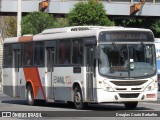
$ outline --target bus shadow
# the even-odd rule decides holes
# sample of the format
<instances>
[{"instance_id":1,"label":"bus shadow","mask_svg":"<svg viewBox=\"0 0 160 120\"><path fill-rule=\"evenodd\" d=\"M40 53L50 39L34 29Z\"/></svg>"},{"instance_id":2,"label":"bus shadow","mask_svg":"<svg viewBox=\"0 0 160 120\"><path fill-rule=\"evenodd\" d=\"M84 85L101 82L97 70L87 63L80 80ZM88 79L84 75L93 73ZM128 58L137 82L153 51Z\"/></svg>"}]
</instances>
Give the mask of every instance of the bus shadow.
<instances>
[{"instance_id":1,"label":"bus shadow","mask_svg":"<svg viewBox=\"0 0 160 120\"><path fill-rule=\"evenodd\" d=\"M92 104L90 105L86 108L87 110L100 111L120 111L118 110L128 111L128 108L127 110L123 104L118 104L120 103L116 104L112 104L108 103L106 104L100 104L96 105ZM137 106L137 108L133 110L153 110L153 109L146 107L141 107Z\"/></svg>"},{"instance_id":2,"label":"bus shadow","mask_svg":"<svg viewBox=\"0 0 160 120\"><path fill-rule=\"evenodd\" d=\"M1 103L11 104L24 105L28 105L27 101L25 100L2 100Z\"/></svg>"},{"instance_id":3,"label":"bus shadow","mask_svg":"<svg viewBox=\"0 0 160 120\"><path fill-rule=\"evenodd\" d=\"M128 111L123 104L118 103L116 104L109 103L105 104L90 104L83 110L99 111L116 111L123 110ZM73 105L69 105L65 103L56 103L48 102L46 103L42 101L40 101L34 106L39 107L58 108L71 109L76 110ZM2 103L11 104L22 105L29 106L26 100L4 100L0 102ZM134 110L155 110L147 107L139 107L139 106Z\"/></svg>"},{"instance_id":4,"label":"bus shadow","mask_svg":"<svg viewBox=\"0 0 160 120\"><path fill-rule=\"evenodd\" d=\"M36 101L36 104L33 106L38 107L47 107L45 108L50 107L65 108L75 108L73 107L72 107L65 103L55 103L47 102L47 103L43 101ZM29 105L28 105L27 100L2 100L1 103L10 104L20 105L31 106Z\"/></svg>"}]
</instances>

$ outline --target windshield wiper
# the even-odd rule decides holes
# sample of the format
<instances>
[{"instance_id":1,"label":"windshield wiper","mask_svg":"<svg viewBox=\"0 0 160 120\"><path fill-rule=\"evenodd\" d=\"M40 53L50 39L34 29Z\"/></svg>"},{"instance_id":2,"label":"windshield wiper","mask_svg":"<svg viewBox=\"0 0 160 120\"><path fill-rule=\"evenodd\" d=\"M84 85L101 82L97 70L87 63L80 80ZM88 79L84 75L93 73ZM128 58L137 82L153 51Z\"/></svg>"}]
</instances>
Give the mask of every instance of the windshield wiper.
<instances>
[{"instance_id":1,"label":"windshield wiper","mask_svg":"<svg viewBox=\"0 0 160 120\"><path fill-rule=\"evenodd\" d=\"M123 53L115 43L112 43L112 44L116 50L117 50L120 55L120 56L124 58L124 54Z\"/></svg>"}]
</instances>

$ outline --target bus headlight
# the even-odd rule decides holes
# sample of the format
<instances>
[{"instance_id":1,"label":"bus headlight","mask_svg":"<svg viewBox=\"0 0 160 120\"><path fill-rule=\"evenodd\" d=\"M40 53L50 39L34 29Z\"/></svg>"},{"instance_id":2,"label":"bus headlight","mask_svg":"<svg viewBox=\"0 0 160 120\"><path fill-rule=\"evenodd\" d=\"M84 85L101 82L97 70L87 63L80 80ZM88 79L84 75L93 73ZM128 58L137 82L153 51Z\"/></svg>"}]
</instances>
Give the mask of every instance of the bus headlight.
<instances>
[{"instance_id":1,"label":"bus headlight","mask_svg":"<svg viewBox=\"0 0 160 120\"><path fill-rule=\"evenodd\" d=\"M157 86L155 81L154 81L148 85L145 89L145 91L150 91L156 88L156 86Z\"/></svg>"},{"instance_id":2,"label":"bus headlight","mask_svg":"<svg viewBox=\"0 0 160 120\"><path fill-rule=\"evenodd\" d=\"M103 85L102 89L106 91L114 91L112 87L106 83L104 82L103 81Z\"/></svg>"}]
</instances>

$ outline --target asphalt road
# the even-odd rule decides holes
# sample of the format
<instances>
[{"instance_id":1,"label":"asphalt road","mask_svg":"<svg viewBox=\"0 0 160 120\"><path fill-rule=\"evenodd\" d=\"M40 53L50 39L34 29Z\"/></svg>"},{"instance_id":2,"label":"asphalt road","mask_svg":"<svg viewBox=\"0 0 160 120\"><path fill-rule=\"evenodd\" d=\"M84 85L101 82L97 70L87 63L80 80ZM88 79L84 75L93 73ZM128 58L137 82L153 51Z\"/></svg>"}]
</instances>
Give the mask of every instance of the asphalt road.
<instances>
[{"instance_id":1,"label":"asphalt road","mask_svg":"<svg viewBox=\"0 0 160 120\"><path fill-rule=\"evenodd\" d=\"M52 103L42 104L40 103L36 106L30 106L28 105L26 100L16 99L7 96L2 93L0 87L0 116L2 116L6 119L6 115L11 115L11 117L7 118L8 119L27 119L34 118L42 119L46 118L51 119L53 118L57 120L65 119L70 120L74 119L83 120L109 120L120 119L124 120L124 117L128 117L126 118L127 120L134 119L152 119L156 119L158 120L160 116L160 99L156 102L147 102L149 103L144 102L140 102L135 110L126 110L123 104L118 103L116 104L109 103L107 104L95 104L89 105L87 109L83 110L77 110L70 106L64 103L55 103L57 104ZM0 117L0 119L5 119L1 117ZM159 99L160 97L160 92L159 94ZM155 117L158 116L159 116L159 117ZM10 118L13 117L15 118Z\"/></svg>"}]
</instances>

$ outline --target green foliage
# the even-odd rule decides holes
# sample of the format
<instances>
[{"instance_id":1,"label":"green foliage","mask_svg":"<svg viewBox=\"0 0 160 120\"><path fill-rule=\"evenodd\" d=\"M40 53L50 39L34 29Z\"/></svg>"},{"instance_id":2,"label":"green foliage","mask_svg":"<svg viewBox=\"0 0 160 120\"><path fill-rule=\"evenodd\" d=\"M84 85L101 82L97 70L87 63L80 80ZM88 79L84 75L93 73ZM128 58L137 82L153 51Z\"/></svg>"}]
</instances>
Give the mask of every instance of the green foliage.
<instances>
[{"instance_id":1,"label":"green foliage","mask_svg":"<svg viewBox=\"0 0 160 120\"><path fill-rule=\"evenodd\" d=\"M15 37L17 34L17 17L13 16L8 16L4 17L4 26L5 30L4 31L5 37Z\"/></svg>"},{"instance_id":2,"label":"green foliage","mask_svg":"<svg viewBox=\"0 0 160 120\"><path fill-rule=\"evenodd\" d=\"M129 27L144 28L151 29L153 32L155 36L156 37L160 37L160 20L150 19L124 19L122 20L115 20L116 25L119 26Z\"/></svg>"},{"instance_id":3,"label":"green foliage","mask_svg":"<svg viewBox=\"0 0 160 120\"><path fill-rule=\"evenodd\" d=\"M102 25L109 26L114 25L114 22L111 22L108 18L106 14L106 12L102 3L100 2L95 1L97 0L90 0L87 2L80 2L74 5L76 6L70 11L68 15L68 19L69 25Z\"/></svg>"},{"instance_id":4,"label":"green foliage","mask_svg":"<svg viewBox=\"0 0 160 120\"><path fill-rule=\"evenodd\" d=\"M56 27L56 24L54 19L53 16L50 15L46 13L40 12L33 12L31 13L30 13L26 16L22 18L22 23L21 21L22 29L22 35L27 34L37 34L43 31L44 29Z\"/></svg>"},{"instance_id":5,"label":"green foliage","mask_svg":"<svg viewBox=\"0 0 160 120\"><path fill-rule=\"evenodd\" d=\"M143 24L143 20L141 19L125 19L121 20L117 19L119 20L115 20L115 22L117 26L130 27L138 27L139 28L144 26L142 26Z\"/></svg>"},{"instance_id":6,"label":"green foliage","mask_svg":"<svg viewBox=\"0 0 160 120\"><path fill-rule=\"evenodd\" d=\"M68 24L68 19L66 18L56 18L55 21L56 19L55 25L57 28L62 27L70 26Z\"/></svg>"},{"instance_id":7,"label":"green foliage","mask_svg":"<svg viewBox=\"0 0 160 120\"><path fill-rule=\"evenodd\" d=\"M153 32L154 32L156 38L157 36L157 38L160 37L160 20L155 20L157 21L152 22L151 27L150 27Z\"/></svg>"}]
</instances>

